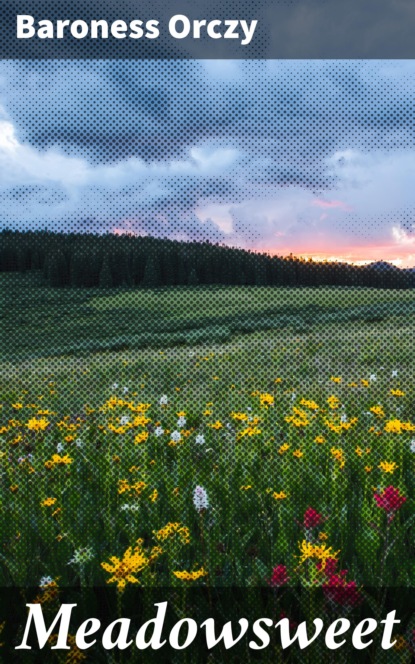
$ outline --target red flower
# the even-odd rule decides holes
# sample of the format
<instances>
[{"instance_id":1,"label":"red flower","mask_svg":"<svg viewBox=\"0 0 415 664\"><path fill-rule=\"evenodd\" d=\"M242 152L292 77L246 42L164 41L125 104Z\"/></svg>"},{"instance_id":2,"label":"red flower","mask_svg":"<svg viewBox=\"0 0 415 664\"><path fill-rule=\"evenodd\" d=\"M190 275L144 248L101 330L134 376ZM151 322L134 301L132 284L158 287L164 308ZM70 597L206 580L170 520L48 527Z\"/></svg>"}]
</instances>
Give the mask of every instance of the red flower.
<instances>
[{"instance_id":1,"label":"red flower","mask_svg":"<svg viewBox=\"0 0 415 664\"><path fill-rule=\"evenodd\" d=\"M335 574L338 562L335 558L327 558L325 562L324 568L324 572L327 577L329 577ZM319 570L323 570L323 563L319 562L316 566ZM347 573L346 571L342 571L341 573L342 575Z\"/></svg>"},{"instance_id":2,"label":"red flower","mask_svg":"<svg viewBox=\"0 0 415 664\"><path fill-rule=\"evenodd\" d=\"M374 498L379 508L383 509L387 512L390 519L393 518L394 514L403 504L407 499L406 497L400 494L399 489L392 486L389 486L380 493L374 493Z\"/></svg>"},{"instance_id":3,"label":"red flower","mask_svg":"<svg viewBox=\"0 0 415 664\"><path fill-rule=\"evenodd\" d=\"M287 567L281 564L273 569L271 577L268 582L272 587L276 587L281 586L288 583L289 579L287 575Z\"/></svg>"},{"instance_id":4,"label":"red flower","mask_svg":"<svg viewBox=\"0 0 415 664\"><path fill-rule=\"evenodd\" d=\"M321 523L324 519L324 517L311 507L308 507L306 511L305 511L303 523L304 528L309 529L315 527Z\"/></svg>"},{"instance_id":5,"label":"red flower","mask_svg":"<svg viewBox=\"0 0 415 664\"><path fill-rule=\"evenodd\" d=\"M351 581L347 582L343 573L339 574L340 575L333 574L323 586L323 591L327 599L338 605L345 607L352 607L356 606L364 600L360 593L355 581Z\"/></svg>"}]
</instances>

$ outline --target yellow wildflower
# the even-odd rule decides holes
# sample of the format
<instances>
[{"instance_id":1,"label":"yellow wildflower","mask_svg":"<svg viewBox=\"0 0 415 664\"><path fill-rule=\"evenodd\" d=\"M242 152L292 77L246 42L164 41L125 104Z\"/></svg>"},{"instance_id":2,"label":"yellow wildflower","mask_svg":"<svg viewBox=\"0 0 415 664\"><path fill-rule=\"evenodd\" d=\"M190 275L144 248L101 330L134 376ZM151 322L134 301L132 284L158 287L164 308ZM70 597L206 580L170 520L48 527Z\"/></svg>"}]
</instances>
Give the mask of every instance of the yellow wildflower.
<instances>
[{"instance_id":1,"label":"yellow wildflower","mask_svg":"<svg viewBox=\"0 0 415 664\"><path fill-rule=\"evenodd\" d=\"M327 547L327 545L323 544L314 544L305 540L298 544L301 552L300 559L300 563L304 562L308 559L315 559L322 563L322 569L324 569L326 560L329 558L337 559L337 557L340 551L334 552L331 547Z\"/></svg>"},{"instance_id":2,"label":"yellow wildflower","mask_svg":"<svg viewBox=\"0 0 415 664\"><path fill-rule=\"evenodd\" d=\"M381 461L378 466L383 472L393 474L393 473L398 467L398 465L394 462Z\"/></svg>"},{"instance_id":3,"label":"yellow wildflower","mask_svg":"<svg viewBox=\"0 0 415 664\"><path fill-rule=\"evenodd\" d=\"M223 427L222 423L220 421L216 421L216 422L212 424L208 424L209 427L214 429L218 430Z\"/></svg>"},{"instance_id":4,"label":"yellow wildflower","mask_svg":"<svg viewBox=\"0 0 415 664\"><path fill-rule=\"evenodd\" d=\"M390 392L390 394L394 396L401 397L405 396L405 392L399 389L391 389Z\"/></svg>"},{"instance_id":5,"label":"yellow wildflower","mask_svg":"<svg viewBox=\"0 0 415 664\"><path fill-rule=\"evenodd\" d=\"M58 498L54 498L50 497L43 500L41 503L42 506L52 506L56 503L57 499Z\"/></svg>"},{"instance_id":6,"label":"yellow wildflower","mask_svg":"<svg viewBox=\"0 0 415 664\"><path fill-rule=\"evenodd\" d=\"M138 539L134 547L130 546L124 553L122 559L115 556L110 557L110 563L102 562L101 565L105 571L112 575L107 581L107 583L116 583L118 591L122 592L128 583L137 584L139 581L136 575L146 567L159 555L161 551L159 547L155 547L148 554L143 548L143 539Z\"/></svg>"},{"instance_id":7,"label":"yellow wildflower","mask_svg":"<svg viewBox=\"0 0 415 664\"><path fill-rule=\"evenodd\" d=\"M188 528L179 522L168 522L164 527L157 531L153 531L156 540L163 542L170 539L179 539L182 544L190 544L190 532Z\"/></svg>"},{"instance_id":8,"label":"yellow wildflower","mask_svg":"<svg viewBox=\"0 0 415 664\"><path fill-rule=\"evenodd\" d=\"M143 431L135 436L134 441L135 444L139 444L145 442L148 438L149 434L147 431Z\"/></svg>"},{"instance_id":9,"label":"yellow wildflower","mask_svg":"<svg viewBox=\"0 0 415 664\"><path fill-rule=\"evenodd\" d=\"M42 417L43 418L33 418L28 421L27 426L28 429L34 431L44 431L47 427L49 425L49 421L47 419Z\"/></svg>"},{"instance_id":10,"label":"yellow wildflower","mask_svg":"<svg viewBox=\"0 0 415 664\"><path fill-rule=\"evenodd\" d=\"M193 581L207 575L207 572L203 567L198 570L192 571L194 572L182 571L174 571L173 573L178 579L186 581Z\"/></svg>"},{"instance_id":11,"label":"yellow wildflower","mask_svg":"<svg viewBox=\"0 0 415 664\"><path fill-rule=\"evenodd\" d=\"M272 497L276 500L282 500L288 497L288 495L286 492L282 491L278 492L274 492L272 493Z\"/></svg>"}]
</instances>

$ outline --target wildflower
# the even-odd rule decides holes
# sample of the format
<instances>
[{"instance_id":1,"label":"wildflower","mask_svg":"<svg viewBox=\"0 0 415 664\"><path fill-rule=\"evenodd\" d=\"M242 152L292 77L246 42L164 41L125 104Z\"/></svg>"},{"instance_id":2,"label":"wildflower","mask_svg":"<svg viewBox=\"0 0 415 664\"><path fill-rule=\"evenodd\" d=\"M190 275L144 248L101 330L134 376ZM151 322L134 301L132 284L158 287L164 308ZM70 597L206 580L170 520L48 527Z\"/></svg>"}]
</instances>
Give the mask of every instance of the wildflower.
<instances>
[{"instance_id":1,"label":"wildflower","mask_svg":"<svg viewBox=\"0 0 415 664\"><path fill-rule=\"evenodd\" d=\"M167 406L168 402L168 398L167 395L163 395L160 397L159 404L161 406Z\"/></svg>"},{"instance_id":2,"label":"wildflower","mask_svg":"<svg viewBox=\"0 0 415 664\"><path fill-rule=\"evenodd\" d=\"M127 416L122 416L120 419L120 425L123 426L127 425L130 421L129 417Z\"/></svg>"},{"instance_id":3,"label":"wildflower","mask_svg":"<svg viewBox=\"0 0 415 664\"><path fill-rule=\"evenodd\" d=\"M340 551L336 552L333 552L332 547L328 547L324 544L314 544L305 540L298 544L301 552L300 559L300 563L304 562L308 559L315 559L321 562L321 568L324 570L327 560L332 559L336 559Z\"/></svg>"},{"instance_id":4,"label":"wildflower","mask_svg":"<svg viewBox=\"0 0 415 664\"><path fill-rule=\"evenodd\" d=\"M49 424L49 422L46 418L42 417L43 418L33 418L28 421L27 425L26 425L29 430L34 431L43 431L46 429Z\"/></svg>"},{"instance_id":5,"label":"wildflower","mask_svg":"<svg viewBox=\"0 0 415 664\"><path fill-rule=\"evenodd\" d=\"M344 467L345 461L343 450L339 448L332 447L330 451L333 457L339 462L341 467Z\"/></svg>"},{"instance_id":6,"label":"wildflower","mask_svg":"<svg viewBox=\"0 0 415 664\"><path fill-rule=\"evenodd\" d=\"M405 396L405 392L399 389L391 389L390 392L390 394L397 397L401 397Z\"/></svg>"},{"instance_id":7,"label":"wildflower","mask_svg":"<svg viewBox=\"0 0 415 664\"><path fill-rule=\"evenodd\" d=\"M171 440L175 443L179 442L181 439L181 433L178 431L176 430L171 433Z\"/></svg>"},{"instance_id":8,"label":"wildflower","mask_svg":"<svg viewBox=\"0 0 415 664\"><path fill-rule=\"evenodd\" d=\"M322 444L324 443L326 439L321 435L318 435L314 440L314 442L318 444Z\"/></svg>"},{"instance_id":9,"label":"wildflower","mask_svg":"<svg viewBox=\"0 0 415 664\"><path fill-rule=\"evenodd\" d=\"M314 401L311 400L301 399L300 404L301 405L312 410L318 410L319 408L318 404Z\"/></svg>"},{"instance_id":10,"label":"wildflower","mask_svg":"<svg viewBox=\"0 0 415 664\"><path fill-rule=\"evenodd\" d=\"M128 582L133 584L140 583L136 575L151 563L161 552L160 547L154 547L148 554L143 548L143 539L138 539L134 547L130 546L124 553L122 559L115 556L110 557L110 563L102 562L101 565L105 571L112 575L107 581L107 583L116 583L118 591L123 592Z\"/></svg>"},{"instance_id":11,"label":"wildflower","mask_svg":"<svg viewBox=\"0 0 415 664\"><path fill-rule=\"evenodd\" d=\"M375 414L376 416L381 418L385 417L385 414L382 406L381 405L377 405L370 408L370 412Z\"/></svg>"},{"instance_id":12,"label":"wildflower","mask_svg":"<svg viewBox=\"0 0 415 664\"><path fill-rule=\"evenodd\" d=\"M364 379L361 379L361 383L363 387L369 387L369 381ZM371 380L376 380L376 377L373 373L374 378L371 378Z\"/></svg>"},{"instance_id":13,"label":"wildflower","mask_svg":"<svg viewBox=\"0 0 415 664\"><path fill-rule=\"evenodd\" d=\"M274 405L274 396L268 393L261 393L259 396L261 406L270 406Z\"/></svg>"},{"instance_id":14,"label":"wildflower","mask_svg":"<svg viewBox=\"0 0 415 664\"><path fill-rule=\"evenodd\" d=\"M184 416L180 416L177 421L177 427L179 428L183 428L186 424L186 418Z\"/></svg>"},{"instance_id":15,"label":"wildflower","mask_svg":"<svg viewBox=\"0 0 415 664\"><path fill-rule=\"evenodd\" d=\"M72 558L69 560L68 564L76 564L83 565L90 561L94 556L93 550L89 547L82 547L75 550Z\"/></svg>"},{"instance_id":16,"label":"wildflower","mask_svg":"<svg viewBox=\"0 0 415 664\"><path fill-rule=\"evenodd\" d=\"M318 538L320 541L324 541L328 539L328 537L327 533L323 532L320 532L318 536Z\"/></svg>"},{"instance_id":17,"label":"wildflower","mask_svg":"<svg viewBox=\"0 0 415 664\"><path fill-rule=\"evenodd\" d=\"M208 496L206 491L203 487L198 485L194 490L193 499L193 503L197 511L200 512L208 508L209 506Z\"/></svg>"},{"instance_id":18,"label":"wildflower","mask_svg":"<svg viewBox=\"0 0 415 664\"><path fill-rule=\"evenodd\" d=\"M252 485L248 484L249 485L244 485L240 487L240 490L245 491L247 491L253 488Z\"/></svg>"},{"instance_id":19,"label":"wildflower","mask_svg":"<svg viewBox=\"0 0 415 664\"><path fill-rule=\"evenodd\" d=\"M398 465L394 462L381 461L378 466L378 468L379 468L386 473L390 473L392 474L398 467Z\"/></svg>"},{"instance_id":20,"label":"wildflower","mask_svg":"<svg viewBox=\"0 0 415 664\"><path fill-rule=\"evenodd\" d=\"M333 603L345 607L355 607L363 601L363 597L360 592L355 581L348 581L345 579L346 571L344 571L339 574L333 574L328 578L327 582L322 585L323 591L326 598Z\"/></svg>"},{"instance_id":21,"label":"wildflower","mask_svg":"<svg viewBox=\"0 0 415 664\"><path fill-rule=\"evenodd\" d=\"M342 378L341 377L331 376L330 379L332 382L337 383L337 384L342 382Z\"/></svg>"},{"instance_id":22,"label":"wildflower","mask_svg":"<svg viewBox=\"0 0 415 664\"><path fill-rule=\"evenodd\" d=\"M246 413L240 412L231 412L230 416L234 419L238 421L244 421L248 419L248 415Z\"/></svg>"},{"instance_id":23,"label":"wildflower","mask_svg":"<svg viewBox=\"0 0 415 664\"><path fill-rule=\"evenodd\" d=\"M158 498L158 491L155 487L154 489L150 496L149 495L149 500L152 502L156 502Z\"/></svg>"},{"instance_id":24,"label":"wildflower","mask_svg":"<svg viewBox=\"0 0 415 664\"><path fill-rule=\"evenodd\" d=\"M53 465L68 465L72 463L73 459L68 456L70 455L66 454L62 456L58 454L53 454L55 455L52 455L51 461Z\"/></svg>"},{"instance_id":25,"label":"wildflower","mask_svg":"<svg viewBox=\"0 0 415 664\"><path fill-rule=\"evenodd\" d=\"M273 587L278 587L286 584L289 582L289 578L287 574L287 567L281 564L273 568L271 578L268 580L268 584Z\"/></svg>"},{"instance_id":26,"label":"wildflower","mask_svg":"<svg viewBox=\"0 0 415 664\"><path fill-rule=\"evenodd\" d=\"M52 506L56 503L57 499L57 498L50 497L45 499L41 502L41 506Z\"/></svg>"},{"instance_id":27,"label":"wildflower","mask_svg":"<svg viewBox=\"0 0 415 664\"><path fill-rule=\"evenodd\" d=\"M413 453L415 453L415 439L414 439L410 441L410 451Z\"/></svg>"},{"instance_id":28,"label":"wildflower","mask_svg":"<svg viewBox=\"0 0 415 664\"><path fill-rule=\"evenodd\" d=\"M369 376L369 380L373 382L374 382L378 379L377 378L376 374L372 374ZM362 383L367 382L362 380Z\"/></svg>"},{"instance_id":29,"label":"wildflower","mask_svg":"<svg viewBox=\"0 0 415 664\"><path fill-rule=\"evenodd\" d=\"M338 409L340 405L340 401L339 400L336 396L332 395L327 398L327 402L330 408L333 409Z\"/></svg>"},{"instance_id":30,"label":"wildflower","mask_svg":"<svg viewBox=\"0 0 415 664\"><path fill-rule=\"evenodd\" d=\"M154 433L155 436L158 437L162 436L164 433L164 429L161 427L159 426L155 428Z\"/></svg>"},{"instance_id":31,"label":"wildflower","mask_svg":"<svg viewBox=\"0 0 415 664\"><path fill-rule=\"evenodd\" d=\"M398 370L392 370L391 377L394 378L398 376Z\"/></svg>"},{"instance_id":32,"label":"wildflower","mask_svg":"<svg viewBox=\"0 0 415 664\"><path fill-rule=\"evenodd\" d=\"M202 445L206 443L205 438L203 434L198 434L195 439L195 443L198 444Z\"/></svg>"},{"instance_id":33,"label":"wildflower","mask_svg":"<svg viewBox=\"0 0 415 664\"><path fill-rule=\"evenodd\" d=\"M58 443L57 446L57 452L59 455L62 451L63 453L64 447L62 443Z\"/></svg>"},{"instance_id":34,"label":"wildflower","mask_svg":"<svg viewBox=\"0 0 415 664\"><path fill-rule=\"evenodd\" d=\"M177 539L183 544L190 544L190 532L188 528L179 522L168 522L164 527L157 531L153 531L156 540L163 542L167 540Z\"/></svg>"},{"instance_id":35,"label":"wildflower","mask_svg":"<svg viewBox=\"0 0 415 664\"><path fill-rule=\"evenodd\" d=\"M280 493L274 492L272 493L272 497L276 500L282 500L288 497L288 494L283 491L279 492Z\"/></svg>"},{"instance_id":36,"label":"wildflower","mask_svg":"<svg viewBox=\"0 0 415 664\"><path fill-rule=\"evenodd\" d=\"M407 500L406 496L400 494L400 490L391 485L378 493L374 492L374 498L376 502L378 507L385 510L388 515L388 521L391 521L394 516L396 512L403 504Z\"/></svg>"},{"instance_id":37,"label":"wildflower","mask_svg":"<svg viewBox=\"0 0 415 664\"><path fill-rule=\"evenodd\" d=\"M75 440L75 445L79 448L81 448L84 444L82 440L83 439L78 438L76 439Z\"/></svg>"},{"instance_id":38,"label":"wildflower","mask_svg":"<svg viewBox=\"0 0 415 664\"><path fill-rule=\"evenodd\" d=\"M304 454L300 449L298 449L293 452L293 456L295 456L297 458L301 458L305 455Z\"/></svg>"},{"instance_id":39,"label":"wildflower","mask_svg":"<svg viewBox=\"0 0 415 664\"><path fill-rule=\"evenodd\" d=\"M281 455L287 451L289 449L290 445L287 443L285 443L281 445L278 450L278 453Z\"/></svg>"},{"instance_id":40,"label":"wildflower","mask_svg":"<svg viewBox=\"0 0 415 664\"><path fill-rule=\"evenodd\" d=\"M39 582L39 586L40 588L44 588L54 583L54 581L52 577L50 576L42 576Z\"/></svg>"},{"instance_id":41,"label":"wildflower","mask_svg":"<svg viewBox=\"0 0 415 664\"><path fill-rule=\"evenodd\" d=\"M149 433L146 431L142 431L144 432L141 432L135 436L134 441L135 444L140 444L144 442L148 439Z\"/></svg>"},{"instance_id":42,"label":"wildflower","mask_svg":"<svg viewBox=\"0 0 415 664\"><path fill-rule=\"evenodd\" d=\"M308 507L305 512L303 520L303 525L305 529L310 529L315 527L324 521L326 519L322 515L312 508Z\"/></svg>"},{"instance_id":43,"label":"wildflower","mask_svg":"<svg viewBox=\"0 0 415 664\"><path fill-rule=\"evenodd\" d=\"M111 385L111 389L115 391L116 390L118 389L118 383L114 382L116 383L114 383Z\"/></svg>"},{"instance_id":44,"label":"wildflower","mask_svg":"<svg viewBox=\"0 0 415 664\"><path fill-rule=\"evenodd\" d=\"M364 469L366 473L369 473L373 470L373 466L365 466L365 468Z\"/></svg>"},{"instance_id":45,"label":"wildflower","mask_svg":"<svg viewBox=\"0 0 415 664\"><path fill-rule=\"evenodd\" d=\"M23 408L23 404L19 402L12 404L12 408L16 410L19 410Z\"/></svg>"},{"instance_id":46,"label":"wildflower","mask_svg":"<svg viewBox=\"0 0 415 664\"><path fill-rule=\"evenodd\" d=\"M208 424L209 427L212 428L216 430L218 430L223 427L222 423L220 421L216 421L216 422L212 424Z\"/></svg>"},{"instance_id":47,"label":"wildflower","mask_svg":"<svg viewBox=\"0 0 415 664\"><path fill-rule=\"evenodd\" d=\"M198 570L192 571L194 572L182 571L174 571L173 573L178 579L186 581L193 581L207 575L207 572L203 567Z\"/></svg>"},{"instance_id":48,"label":"wildflower","mask_svg":"<svg viewBox=\"0 0 415 664\"><path fill-rule=\"evenodd\" d=\"M385 431L392 433L400 433L408 431L415 431L415 426L410 422L403 422L397 419L386 422L385 427Z\"/></svg>"}]
</instances>

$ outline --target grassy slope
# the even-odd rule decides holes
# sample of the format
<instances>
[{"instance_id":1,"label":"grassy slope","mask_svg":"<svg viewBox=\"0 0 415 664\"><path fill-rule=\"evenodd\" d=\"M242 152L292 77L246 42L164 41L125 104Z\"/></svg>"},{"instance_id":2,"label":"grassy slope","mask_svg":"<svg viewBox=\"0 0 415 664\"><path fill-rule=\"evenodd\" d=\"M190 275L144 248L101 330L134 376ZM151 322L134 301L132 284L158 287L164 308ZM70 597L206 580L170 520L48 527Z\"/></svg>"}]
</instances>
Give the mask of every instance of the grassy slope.
<instances>
[{"instance_id":1,"label":"grassy slope","mask_svg":"<svg viewBox=\"0 0 415 664\"><path fill-rule=\"evenodd\" d=\"M366 324L370 333L374 324L395 319L394 327L402 325L412 328L415 308L415 297L412 291L399 291L337 288L303 289L242 287L212 288L183 288L154 291L129 290L115 291L105 294L98 290L51 289L42 286L38 275L1 274L0 278L1 296L5 306L2 315L2 359L7 361L95 352L145 348L149 345L165 347L183 344L229 342L242 332L266 331L268 336L277 331L279 335L305 334L314 335L322 328L341 327L342 332L353 323L352 327L357 330Z\"/></svg>"}]
</instances>

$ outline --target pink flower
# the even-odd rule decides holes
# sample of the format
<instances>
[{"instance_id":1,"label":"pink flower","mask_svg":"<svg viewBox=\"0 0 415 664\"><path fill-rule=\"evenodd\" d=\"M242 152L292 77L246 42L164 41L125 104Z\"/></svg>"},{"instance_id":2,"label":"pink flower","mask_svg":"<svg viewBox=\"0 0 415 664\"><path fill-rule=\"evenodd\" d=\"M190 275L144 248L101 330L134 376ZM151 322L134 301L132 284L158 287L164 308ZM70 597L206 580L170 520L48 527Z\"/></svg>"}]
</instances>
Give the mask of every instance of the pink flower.
<instances>
[{"instance_id":1,"label":"pink flower","mask_svg":"<svg viewBox=\"0 0 415 664\"><path fill-rule=\"evenodd\" d=\"M278 587L287 584L290 578L287 575L287 567L281 564L273 569L271 578L268 581L269 585L273 587Z\"/></svg>"},{"instance_id":2,"label":"pink flower","mask_svg":"<svg viewBox=\"0 0 415 664\"><path fill-rule=\"evenodd\" d=\"M395 515L396 511L400 508L407 499L405 496L400 494L399 489L393 486L389 486L380 493L374 493L374 498L379 508L383 509L387 512L388 516L388 521L391 521Z\"/></svg>"},{"instance_id":3,"label":"pink flower","mask_svg":"<svg viewBox=\"0 0 415 664\"><path fill-rule=\"evenodd\" d=\"M308 529L313 528L317 526L325 520L324 517L311 507L308 507L306 511L305 511L303 523L304 528Z\"/></svg>"},{"instance_id":4,"label":"pink flower","mask_svg":"<svg viewBox=\"0 0 415 664\"><path fill-rule=\"evenodd\" d=\"M345 607L355 607L363 601L363 598L359 590L355 581L347 581L345 578L347 572L345 571L339 574L332 574L326 583L322 586L325 597L335 604Z\"/></svg>"}]
</instances>

